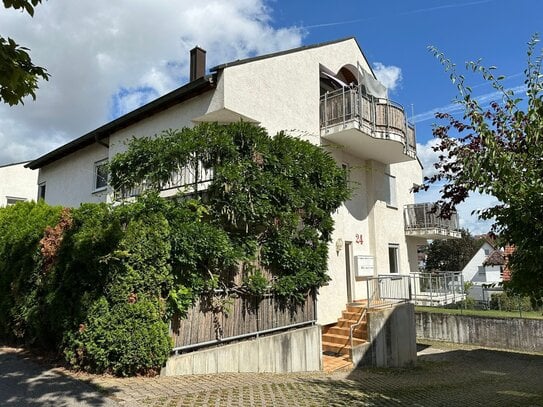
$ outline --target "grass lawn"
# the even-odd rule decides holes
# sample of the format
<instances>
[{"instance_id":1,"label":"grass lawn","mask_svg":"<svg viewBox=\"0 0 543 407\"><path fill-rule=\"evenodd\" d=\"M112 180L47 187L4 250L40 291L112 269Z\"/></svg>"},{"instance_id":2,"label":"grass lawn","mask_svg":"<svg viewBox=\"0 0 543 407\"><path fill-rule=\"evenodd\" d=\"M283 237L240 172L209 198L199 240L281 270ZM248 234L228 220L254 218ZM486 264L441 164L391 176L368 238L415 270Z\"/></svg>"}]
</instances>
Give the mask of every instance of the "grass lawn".
<instances>
[{"instance_id":1,"label":"grass lawn","mask_svg":"<svg viewBox=\"0 0 543 407\"><path fill-rule=\"evenodd\" d=\"M521 314L517 311L513 312L508 311L492 310L484 310L462 309L452 309L446 308L432 307L416 306L415 309L417 311L426 312L441 313L457 315L469 315L489 317L512 318L519 318ZM543 319L543 315L541 311L531 311L527 312L523 311L522 314L522 318L539 319Z\"/></svg>"}]
</instances>

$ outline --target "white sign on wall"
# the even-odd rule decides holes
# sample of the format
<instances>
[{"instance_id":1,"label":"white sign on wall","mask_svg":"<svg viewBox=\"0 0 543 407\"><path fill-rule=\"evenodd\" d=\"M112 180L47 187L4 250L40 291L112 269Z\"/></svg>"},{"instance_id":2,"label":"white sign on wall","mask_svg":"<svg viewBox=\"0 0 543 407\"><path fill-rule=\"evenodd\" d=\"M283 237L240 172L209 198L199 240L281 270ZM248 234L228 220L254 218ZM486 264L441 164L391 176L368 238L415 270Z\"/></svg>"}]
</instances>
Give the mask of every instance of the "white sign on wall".
<instances>
[{"instance_id":1,"label":"white sign on wall","mask_svg":"<svg viewBox=\"0 0 543 407\"><path fill-rule=\"evenodd\" d=\"M356 277L366 277L374 275L374 257L367 255L358 255L354 257L355 263Z\"/></svg>"}]
</instances>

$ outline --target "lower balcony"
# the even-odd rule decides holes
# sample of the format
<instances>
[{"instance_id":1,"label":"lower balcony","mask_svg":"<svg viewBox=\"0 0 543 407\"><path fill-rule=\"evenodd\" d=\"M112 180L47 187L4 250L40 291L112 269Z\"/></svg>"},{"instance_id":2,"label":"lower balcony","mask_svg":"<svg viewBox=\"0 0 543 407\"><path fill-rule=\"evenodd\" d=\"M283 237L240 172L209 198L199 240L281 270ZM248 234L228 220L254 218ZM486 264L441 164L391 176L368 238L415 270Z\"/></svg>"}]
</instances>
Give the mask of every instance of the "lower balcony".
<instances>
[{"instance_id":1,"label":"lower balcony","mask_svg":"<svg viewBox=\"0 0 543 407\"><path fill-rule=\"evenodd\" d=\"M439 217L439 208L436 204L430 203L418 203L404 206L405 232L407 236L418 237L431 240L457 238L461 237L458 214L454 212L449 220Z\"/></svg>"},{"instance_id":2,"label":"lower balcony","mask_svg":"<svg viewBox=\"0 0 543 407\"><path fill-rule=\"evenodd\" d=\"M362 158L375 160L386 164L390 164L408 161L416 159L416 151L415 130L413 125L407 122L403 107L387 99L373 97L362 92L358 87L352 88L343 88L332 92L328 92L321 97L320 108L320 119L321 137L334 143L346 147L350 153Z\"/></svg>"}]
</instances>

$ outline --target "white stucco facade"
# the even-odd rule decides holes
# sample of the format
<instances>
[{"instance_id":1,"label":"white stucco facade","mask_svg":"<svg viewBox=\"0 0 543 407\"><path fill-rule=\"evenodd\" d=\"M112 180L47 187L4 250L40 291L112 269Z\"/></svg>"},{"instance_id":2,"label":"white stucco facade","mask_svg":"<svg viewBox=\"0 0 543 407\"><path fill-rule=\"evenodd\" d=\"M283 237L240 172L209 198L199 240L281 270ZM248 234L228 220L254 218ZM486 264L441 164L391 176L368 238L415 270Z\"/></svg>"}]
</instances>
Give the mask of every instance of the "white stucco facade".
<instances>
[{"instance_id":1,"label":"white stucco facade","mask_svg":"<svg viewBox=\"0 0 543 407\"><path fill-rule=\"evenodd\" d=\"M0 207L15 203L18 201L29 201L37 199L37 187L38 171L25 168L26 161L21 163L9 164L0 166Z\"/></svg>"},{"instance_id":2,"label":"white stucco facade","mask_svg":"<svg viewBox=\"0 0 543 407\"><path fill-rule=\"evenodd\" d=\"M219 66L213 76L211 89L137 120L132 120L123 127L110 133L98 143L90 142L78 149L41 166L39 183L46 186L46 202L76 207L83 202L105 202L112 191L94 191L95 163L111 158L124 149L132 137L152 136L166 129L188 127L202 121L232 122L241 119L261 124L272 136L281 130L324 147L334 156L338 164L349 166L351 185L354 189L352 198L341 207L334 216L335 228L330 246L328 266L331 282L319 290L317 321L323 325L335 322L348 301L365 298L365 280L355 274L356 256L370 256L374 265L372 275L387 274L391 271L389 259L391 250L397 254L396 272L403 274L418 270L416 246L425 242L421 238L405 237L403 206L414 202L411 186L422 182L421 166L415 158L406 156L404 162L382 163L359 153L355 155L349 145L337 145L321 137L320 106L322 69L335 73L347 66L351 69L361 69L364 75L373 76L366 58L353 38L327 44ZM381 140L379 146L384 150L397 141ZM390 202L390 179L393 179L394 202ZM369 137L361 132L358 137Z\"/></svg>"}]
</instances>

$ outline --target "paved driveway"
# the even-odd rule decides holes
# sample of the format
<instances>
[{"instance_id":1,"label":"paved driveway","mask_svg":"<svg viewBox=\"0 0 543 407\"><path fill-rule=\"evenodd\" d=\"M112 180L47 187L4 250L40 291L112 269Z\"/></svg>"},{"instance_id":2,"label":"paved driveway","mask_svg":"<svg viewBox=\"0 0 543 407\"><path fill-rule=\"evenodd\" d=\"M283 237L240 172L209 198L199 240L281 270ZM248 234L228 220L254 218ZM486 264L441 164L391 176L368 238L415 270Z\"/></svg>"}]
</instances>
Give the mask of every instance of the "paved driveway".
<instances>
[{"instance_id":1,"label":"paved driveway","mask_svg":"<svg viewBox=\"0 0 543 407\"><path fill-rule=\"evenodd\" d=\"M445 406L543 406L543 355L532 355L475 348L432 344L432 346L421 346L418 365L412 369L358 369L353 371L330 374L320 373L298 374L229 374L160 378L138 378L122 379L99 376L83 376L122 405L129 406L325 406L412 406L424 407ZM66 383L55 393L60 395L63 386L73 399L95 406L107 405L105 400L96 393L90 392L86 386L74 390L72 381L62 376L60 380ZM25 380L19 380L25 390L30 388L28 381L32 374L25 374ZM5 373L0 375L0 401L3 395Z\"/></svg>"},{"instance_id":2,"label":"paved driveway","mask_svg":"<svg viewBox=\"0 0 543 407\"><path fill-rule=\"evenodd\" d=\"M0 406L4 407L27 406L85 406L106 407L119 405L111 399L97 392L95 388L79 380L63 374L61 369L53 369L37 364L17 350L0 347Z\"/></svg>"}]
</instances>

